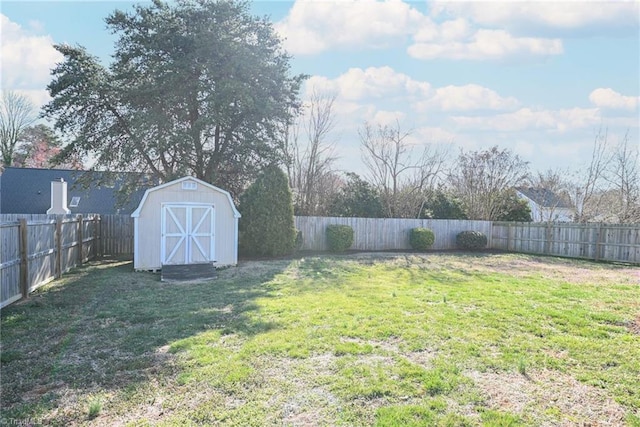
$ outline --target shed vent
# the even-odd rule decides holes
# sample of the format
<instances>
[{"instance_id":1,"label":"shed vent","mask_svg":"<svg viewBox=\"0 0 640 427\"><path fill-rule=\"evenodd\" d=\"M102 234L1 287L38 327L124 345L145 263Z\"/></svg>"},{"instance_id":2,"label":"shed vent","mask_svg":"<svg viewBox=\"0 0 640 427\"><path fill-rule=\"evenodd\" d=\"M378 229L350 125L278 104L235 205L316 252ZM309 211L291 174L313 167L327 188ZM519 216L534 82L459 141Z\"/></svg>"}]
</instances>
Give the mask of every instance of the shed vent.
<instances>
[{"instance_id":1,"label":"shed vent","mask_svg":"<svg viewBox=\"0 0 640 427\"><path fill-rule=\"evenodd\" d=\"M182 184L182 189L185 190L197 190L197 183L193 181L183 181Z\"/></svg>"}]
</instances>

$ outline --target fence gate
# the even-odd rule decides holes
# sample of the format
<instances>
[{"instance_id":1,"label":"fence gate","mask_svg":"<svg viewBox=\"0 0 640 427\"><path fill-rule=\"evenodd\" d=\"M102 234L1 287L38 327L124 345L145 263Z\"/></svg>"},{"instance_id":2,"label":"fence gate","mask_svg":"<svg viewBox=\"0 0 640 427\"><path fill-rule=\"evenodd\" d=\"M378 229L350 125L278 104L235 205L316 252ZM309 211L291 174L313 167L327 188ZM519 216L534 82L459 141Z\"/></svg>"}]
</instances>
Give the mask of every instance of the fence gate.
<instances>
[{"instance_id":1,"label":"fence gate","mask_svg":"<svg viewBox=\"0 0 640 427\"><path fill-rule=\"evenodd\" d=\"M212 262L215 258L214 247L215 238L214 234L215 216L214 207L210 205L196 204L164 204L162 208L161 220L162 224L161 255L162 264L173 265L204 263Z\"/></svg>"}]
</instances>

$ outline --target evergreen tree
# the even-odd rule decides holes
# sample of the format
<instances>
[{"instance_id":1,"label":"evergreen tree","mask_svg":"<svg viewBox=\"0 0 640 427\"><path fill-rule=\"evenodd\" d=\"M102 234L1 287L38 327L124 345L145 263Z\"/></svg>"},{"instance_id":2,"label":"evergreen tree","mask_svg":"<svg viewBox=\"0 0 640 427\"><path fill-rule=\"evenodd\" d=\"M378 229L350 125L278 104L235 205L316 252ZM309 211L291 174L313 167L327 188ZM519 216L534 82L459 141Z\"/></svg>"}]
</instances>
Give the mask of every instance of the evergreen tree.
<instances>
[{"instance_id":1,"label":"evergreen tree","mask_svg":"<svg viewBox=\"0 0 640 427\"><path fill-rule=\"evenodd\" d=\"M531 211L529 205L525 200L519 198L516 194L514 190L506 191L498 212L497 220L500 221L528 222L532 222Z\"/></svg>"},{"instance_id":2,"label":"evergreen tree","mask_svg":"<svg viewBox=\"0 0 640 427\"><path fill-rule=\"evenodd\" d=\"M159 181L167 181L185 175L191 175L238 194L244 190L245 183L253 181L257 172L267 165L280 160L284 142L283 129L291 122L299 107L298 91L305 76L291 74L288 54L284 50L280 39L268 19L252 16L249 3L239 0L180 0L169 2L156 1L135 5L133 12L117 10L106 18L107 29L117 37L111 65L105 67L82 46L55 45L65 59L52 70L53 80L47 87L53 100L43 108L46 117L56 122L54 127L70 140L62 155L77 153L95 158L95 167L107 170L146 172Z\"/></svg>"},{"instance_id":3,"label":"evergreen tree","mask_svg":"<svg viewBox=\"0 0 640 427\"><path fill-rule=\"evenodd\" d=\"M422 218L437 219L468 219L459 200L452 196L440 190L437 190L428 197L423 208L421 215Z\"/></svg>"},{"instance_id":4,"label":"evergreen tree","mask_svg":"<svg viewBox=\"0 0 640 427\"><path fill-rule=\"evenodd\" d=\"M373 186L354 173L347 173L347 182L338 192L333 199L329 208L329 215L343 217L363 217L378 218L384 216L383 207L379 195Z\"/></svg>"},{"instance_id":5,"label":"evergreen tree","mask_svg":"<svg viewBox=\"0 0 640 427\"><path fill-rule=\"evenodd\" d=\"M273 164L267 167L241 197L239 207L242 217L239 223L239 249L241 254L251 256L278 256L287 255L293 252L295 244L296 232L294 222L292 196L287 177L277 165Z\"/></svg>"}]
</instances>

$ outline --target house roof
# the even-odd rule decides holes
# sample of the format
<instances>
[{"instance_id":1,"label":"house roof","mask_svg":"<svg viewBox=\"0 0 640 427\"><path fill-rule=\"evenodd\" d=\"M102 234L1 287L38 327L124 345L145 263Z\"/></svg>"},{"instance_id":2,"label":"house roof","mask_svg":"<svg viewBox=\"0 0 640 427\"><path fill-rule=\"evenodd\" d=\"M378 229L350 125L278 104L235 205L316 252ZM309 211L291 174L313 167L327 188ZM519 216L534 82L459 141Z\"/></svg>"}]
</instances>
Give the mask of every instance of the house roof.
<instances>
[{"instance_id":1,"label":"house roof","mask_svg":"<svg viewBox=\"0 0 640 427\"><path fill-rule=\"evenodd\" d=\"M72 214L86 214L90 213L105 214L129 214L135 209L142 197L145 187L133 192L123 204L119 206L117 196L125 174L116 173L116 179L111 186L93 184L94 179L99 179L104 172L57 169L43 169L6 167L0 177L0 213L25 214L45 214L51 203L51 181L62 179L67 182L68 204L71 205L74 197L79 197L79 201L76 207L68 206ZM88 189L78 182L81 177L88 178Z\"/></svg>"},{"instance_id":2,"label":"house roof","mask_svg":"<svg viewBox=\"0 0 640 427\"><path fill-rule=\"evenodd\" d=\"M550 190L544 188L522 187L517 187L516 190L537 204L542 207L565 208L573 208L572 204L563 197Z\"/></svg>"},{"instance_id":3,"label":"house roof","mask_svg":"<svg viewBox=\"0 0 640 427\"><path fill-rule=\"evenodd\" d=\"M230 193L202 180L190 176L186 176L151 188L146 190L136 210L130 215L135 218L139 217L143 206L150 193L161 190L172 185L188 180L196 182L203 186L211 189L224 195L228 200L233 212L235 218L239 218L242 216L236 208L231 196Z\"/></svg>"}]
</instances>

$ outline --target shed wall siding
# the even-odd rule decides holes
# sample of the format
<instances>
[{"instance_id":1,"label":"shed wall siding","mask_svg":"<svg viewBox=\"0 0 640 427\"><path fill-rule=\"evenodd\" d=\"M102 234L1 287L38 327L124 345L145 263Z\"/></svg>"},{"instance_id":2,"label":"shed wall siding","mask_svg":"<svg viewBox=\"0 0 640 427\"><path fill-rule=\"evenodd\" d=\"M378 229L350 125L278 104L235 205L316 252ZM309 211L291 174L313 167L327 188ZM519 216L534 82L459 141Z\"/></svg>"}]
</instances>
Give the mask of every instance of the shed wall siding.
<instances>
[{"instance_id":1,"label":"shed wall siding","mask_svg":"<svg viewBox=\"0 0 640 427\"><path fill-rule=\"evenodd\" d=\"M135 262L135 268L141 270L156 270L161 268L161 215L163 203L179 204L184 203L192 203L213 204L215 211L215 245L216 265L232 265L237 263L235 248L235 222L234 213L228 199L225 195L206 187L199 185L197 190L183 190L180 182L165 188L150 192L138 219L138 251Z\"/></svg>"}]
</instances>

